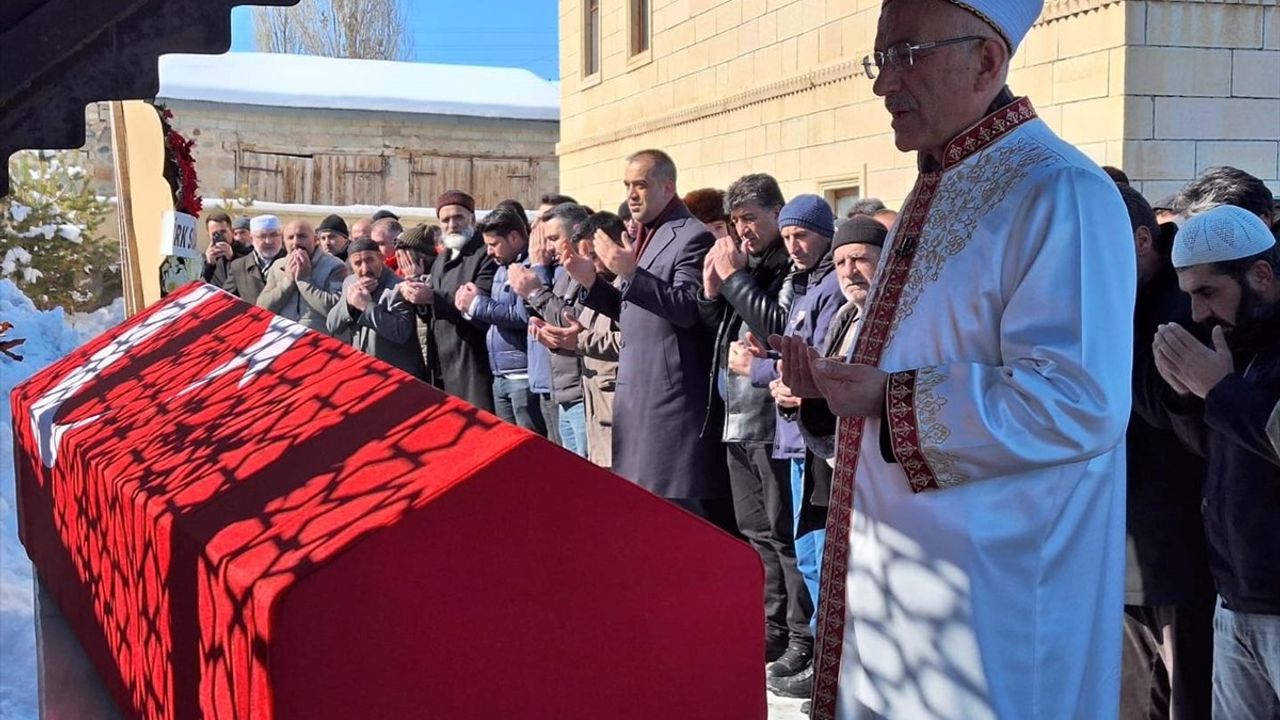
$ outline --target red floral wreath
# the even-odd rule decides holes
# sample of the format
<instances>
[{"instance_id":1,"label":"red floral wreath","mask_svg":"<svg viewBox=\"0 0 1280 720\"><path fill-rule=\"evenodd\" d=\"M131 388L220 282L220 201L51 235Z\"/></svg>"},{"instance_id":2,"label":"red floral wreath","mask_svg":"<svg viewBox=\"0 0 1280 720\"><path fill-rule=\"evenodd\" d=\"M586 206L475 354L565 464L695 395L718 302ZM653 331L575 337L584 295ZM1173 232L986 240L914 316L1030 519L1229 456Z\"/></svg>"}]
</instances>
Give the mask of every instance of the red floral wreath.
<instances>
[{"instance_id":1,"label":"red floral wreath","mask_svg":"<svg viewBox=\"0 0 1280 720\"><path fill-rule=\"evenodd\" d=\"M170 122L174 116L171 110L162 105L155 105L160 115L167 157L173 161L177 170L177 187L175 191L175 210L198 217L202 209L202 199L198 193L198 183L195 160L192 151L196 141L188 139L172 127Z\"/></svg>"}]
</instances>

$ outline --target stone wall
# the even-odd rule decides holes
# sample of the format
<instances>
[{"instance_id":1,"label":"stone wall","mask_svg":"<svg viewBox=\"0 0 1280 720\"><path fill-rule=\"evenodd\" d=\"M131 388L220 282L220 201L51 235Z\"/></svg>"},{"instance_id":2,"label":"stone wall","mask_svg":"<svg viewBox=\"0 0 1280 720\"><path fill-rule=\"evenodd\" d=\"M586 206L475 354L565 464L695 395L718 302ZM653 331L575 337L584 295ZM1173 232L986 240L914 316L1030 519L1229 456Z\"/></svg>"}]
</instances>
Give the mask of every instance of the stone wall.
<instances>
[{"instance_id":1,"label":"stone wall","mask_svg":"<svg viewBox=\"0 0 1280 720\"><path fill-rule=\"evenodd\" d=\"M560 134L557 122L420 114L265 107L162 99L175 114L174 127L195 141L201 193L210 198L248 183L254 190L255 200L320 204L383 204L430 207L445 184L456 184L480 196L488 194L498 199L511 196L532 205L541 194L558 190L559 174L554 148ZM84 153L103 194L112 194L110 139L106 104L88 107L88 143Z\"/></svg>"},{"instance_id":2,"label":"stone wall","mask_svg":"<svg viewBox=\"0 0 1280 720\"><path fill-rule=\"evenodd\" d=\"M1175 191L1182 183L1211 166L1232 164L1265 180L1274 192L1280 196L1280 7L1275 0L1234 3L1176 2L1131 2L1132 45L1126 51L1125 86L1129 101L1123 162L1146 196L1154 200Z\"/></svg>"},{"instance_id":3,"label":"stone wall","mask_svg":"<svg viewBox=\"0 0 1280 720\"><path fill-rule=\"evenodd\" d=\"M879 197L892 205L901 203L915 178L914 157L896 151L883 108L859 62L872 47L880 0L653 0L651 52L628 58L628 0L601 0L602 71L592 77L582 76L583 0L561 0L562 141L558 147L564 191L608 208L622 199L620 180L625 155L647 146L671 152L681 170L681 191L708 185L722 187L746 172L769 172L777 177L787 195L818 191L834 201L847 192ZM1202 167L1250 158L1244 167L1274 184L1280 107L1277 91L1277 0L1233 2L1052 0L1012 61L1010 84L1015 93L1029 95L1046 123L1096 161L1124 167L1146 193L1157 195L1193 177Z\"/></svg>"}]
</instances>

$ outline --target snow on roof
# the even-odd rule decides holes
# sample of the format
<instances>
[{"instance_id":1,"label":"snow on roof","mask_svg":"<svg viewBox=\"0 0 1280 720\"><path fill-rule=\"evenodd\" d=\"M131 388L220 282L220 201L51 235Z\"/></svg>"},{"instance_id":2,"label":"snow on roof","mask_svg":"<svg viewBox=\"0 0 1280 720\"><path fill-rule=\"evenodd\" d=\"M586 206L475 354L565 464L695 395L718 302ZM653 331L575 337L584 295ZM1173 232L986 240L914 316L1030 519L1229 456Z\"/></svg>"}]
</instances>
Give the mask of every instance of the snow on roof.
<instances>
[{"instance_id":1,"label":"snow on roof","mask_svg":"<svg viewBox=\"0 0 1280 720\"><path fill-rule=\"evenodd\" d=\"M265 53L235 52L221 55L169 54L160 57L158 98L269 106L441 114L536 120L559 120L559 85L543 79L526 69L401 62Z\"/></svg>"}]
</instances>

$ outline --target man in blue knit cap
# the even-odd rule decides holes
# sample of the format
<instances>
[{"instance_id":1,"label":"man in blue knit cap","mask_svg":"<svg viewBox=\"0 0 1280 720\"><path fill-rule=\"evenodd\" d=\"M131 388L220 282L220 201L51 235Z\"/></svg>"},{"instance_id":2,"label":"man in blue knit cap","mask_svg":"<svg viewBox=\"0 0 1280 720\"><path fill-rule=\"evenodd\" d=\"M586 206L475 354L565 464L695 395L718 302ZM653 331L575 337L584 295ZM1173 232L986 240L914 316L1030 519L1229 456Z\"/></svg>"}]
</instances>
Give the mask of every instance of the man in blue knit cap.
<instances>
[{"instance_id":1,"label":"man in blue knit cap","mask_svg":"<svg viewBox=\"0 0 1280 720\"><path fill-rule=\"evenodd\" d=\"M786 385L799 397L823 397L839 419L819 604L812 709L814 718L999 718L1004 720L1114 718L1118 711L1124 573L1126 481L1124 439L1131 403L1132 318L1136 289L1131 226L1114 183L1096 164L1054 134L1026 98L1015 97L1006 86L1011 57L1040 14L1043 0L887 0L882 6L873 51L862 64L889 113L897 149L916 153L919 176L887 241L850 362L825 358L795 339L776 337Z\"/></svg>"},{"instance_id":2,"label":"man in blue knit cap","mask_svg":"<svg viewBox=\"0 0 1280 720\"><path fill-rule=\"evenodd\" d=\"M778 222L783 244L791 261L792 269L777 296L787 315L783 335L797 337L806 343L821 346L842 299L838 279L834 271L829 247L835 231L833 211L825 200L817 195L808 194L795 197L781 209ZM752 385L769 388L777 402L773 457L786 464L790 489L786 504L788 529L794 571L803 575L805 569L815 570L818 562L811 537L804 543L795 537L797 498L794 492L797 486L803 489L803 462L805 445L794 420L801 400L792 396L782 383L775 361L764 358L764 347L757 344L751 370ZM786 654L767 670L766 683L771 692L788 697L807 697L811 691L813 672L810 652L796 658L794 641ZM813 599L802 581L796 591L805 601L811 616Z\"/></svg>"}]
</instances>

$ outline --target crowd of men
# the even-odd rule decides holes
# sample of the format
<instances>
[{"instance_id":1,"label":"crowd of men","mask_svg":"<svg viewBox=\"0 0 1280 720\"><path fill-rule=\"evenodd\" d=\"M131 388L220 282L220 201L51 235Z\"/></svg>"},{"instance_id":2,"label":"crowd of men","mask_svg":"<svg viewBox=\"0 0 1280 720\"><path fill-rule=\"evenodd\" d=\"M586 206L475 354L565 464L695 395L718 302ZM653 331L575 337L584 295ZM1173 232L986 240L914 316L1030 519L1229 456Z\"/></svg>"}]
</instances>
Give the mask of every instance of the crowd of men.
<instances>
[{"instance_id":1,"label":"crowd of men","mask_svg":"<svg viewBox=\"0 0 1280 720\"><path fill-rule=\"evenodd\" d=\"M917 154L918 178L899 215L865 200L839 221L825 198L805 193L787 199L775 179L759 172L681 197L673 158L657 148L631 154L620 170L625 199L615 215L560 196L543 196L532 216L514 199L478 217L472 196L452 189L437 199L438 225L405 228L386 211L351 224L333 215L314 229L304 221L210 215L205 277L244 299L338 339L593 461L749 542L762 560L765 684L776 695L811 698L813 718L1105 718L1257 720L1280 718L1280 455L1280 222L1272 193L1261 180L1233 167L1211 168L1172 197L1149 203L1117 168L1101 169L1054 133L1006 84L1012 56L1044 7L1041 0L897 0L882 3L875 44L862 69L889 112L896 147Z\"/></svg>"},{"instance_id":2,"label":"crowd of men","mask_svg":"<svg viewBox=\"0 0 1280 720\"><path fill-rule=\"evenodd\" d=\"M765 564L766 685L778 695L807 698L812 690L815 616L836 443L837 416L822 397L801 396L786 384L770 336L795 337L827 358L849 360L895 213L864 199L840 220L819 195L784 196L775 178L748 174L722 190L700 189L680 198L674 161L663 151L643 150L627 159L623 181L627 196L618 213L594 211L565 196L544 195L532 216L510 199L478 219L473 199L461 190L444 193L436 206L440 225L406 228L388 211L352 223L331 215L313 229L307 221L209 215L205 278L250 302L336 338L612 470L749 541ZM1108 168L1129 215L1132 235L1111 240L1134 245L1139 293L1134 318L1133 414L1128 427L1128 545L1122 718L1210 717L1210 706L1273 709L1226 717L1275 717L1280 685L1280 533L1272 523L1280 509L1277 402L1280 398L1280 225L1271 193L1258 178L1221 166L1152 206L1116 170Z\"/></svg>"}]
</instances>

